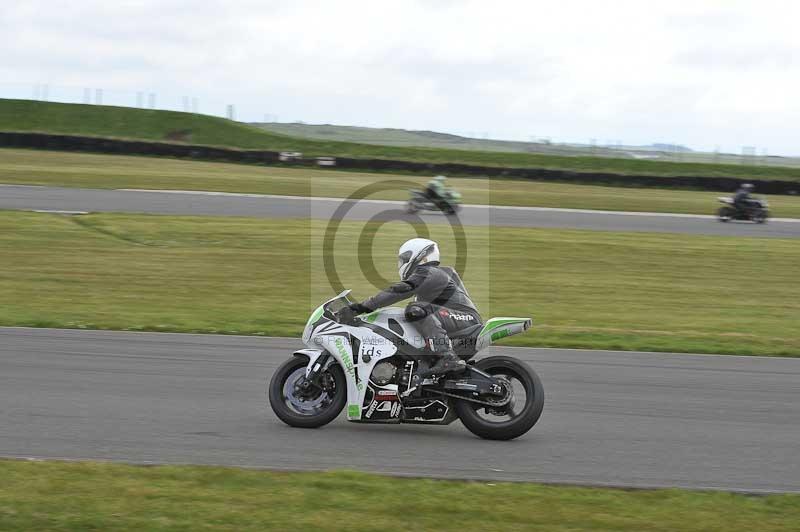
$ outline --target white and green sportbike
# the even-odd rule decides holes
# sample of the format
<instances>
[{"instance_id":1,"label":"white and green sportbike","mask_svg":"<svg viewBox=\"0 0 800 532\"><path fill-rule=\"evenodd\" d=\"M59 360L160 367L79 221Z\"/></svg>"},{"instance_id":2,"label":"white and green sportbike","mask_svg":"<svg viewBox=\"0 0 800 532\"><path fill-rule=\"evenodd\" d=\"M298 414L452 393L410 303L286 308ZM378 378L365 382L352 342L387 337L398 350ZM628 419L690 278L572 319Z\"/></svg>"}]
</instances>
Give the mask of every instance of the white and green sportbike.
<instances>
[{"instance_id":1,"label":"white and green sportbike","mask_svg":"<svg viewBox=\"0 0 800 532\"><path fill-rule=\"evenodd\" d=\"M314 428L323 426L334 420L346 405L348 421L367 423L419 423L445 425L459 418L470 431L484 439L509 440L523 435L535 425L543 411L544 393L538 375L526 364L509 356L491 356L475 362L469 359L498 339L526 331L532 324L531 318L494 318L451 336L455 352L468 361L465 370L451 375L418 377L418 372L431 366L432 358L425 350L425 343L411 322L406 321L403 308L387 307L349 320L342 311L351 303L348 289L317 308L308 320L302 340L310 348L297 351L274 372L267 392L272 409L281 420L293 427Z\"/></svg>"}]
</instances>

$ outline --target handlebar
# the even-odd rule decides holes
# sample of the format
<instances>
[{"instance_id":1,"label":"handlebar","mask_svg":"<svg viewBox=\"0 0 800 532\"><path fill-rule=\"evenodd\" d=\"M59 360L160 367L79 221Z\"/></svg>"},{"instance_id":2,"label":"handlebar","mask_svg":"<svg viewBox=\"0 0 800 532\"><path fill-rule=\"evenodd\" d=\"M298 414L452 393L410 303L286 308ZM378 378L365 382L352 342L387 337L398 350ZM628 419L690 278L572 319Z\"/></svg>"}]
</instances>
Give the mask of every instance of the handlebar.
<instances>
[{"instance_id":1,"label":"handlebar","mask_svg":"<svg viewBox=\"0 0 800 532\"><path fill-rule=\"evenodd\" d=\"M354 325L361 321L358 317L353 310L348 307L344 307L333 313L333 316L336 322L341 324L348 325Z\"/></svg>"}]
</instances>

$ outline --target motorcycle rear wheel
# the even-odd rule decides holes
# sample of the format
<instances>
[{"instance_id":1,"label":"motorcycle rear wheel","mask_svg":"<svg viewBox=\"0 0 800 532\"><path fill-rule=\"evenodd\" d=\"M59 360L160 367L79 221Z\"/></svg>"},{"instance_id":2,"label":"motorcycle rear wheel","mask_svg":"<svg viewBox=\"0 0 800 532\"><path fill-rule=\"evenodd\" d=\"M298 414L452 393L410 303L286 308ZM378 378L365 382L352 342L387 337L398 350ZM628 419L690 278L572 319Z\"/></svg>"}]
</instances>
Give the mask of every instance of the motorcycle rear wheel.
<instances>
[{"instance_id":1,"label":"motorcycle rear wheel","mask_svg":"<svg viewBox=\"0 0 800 532\"><path fill-rule=\"evenodd\" d=\"M335 419L343 409L347 399L346 382L343 370L338 364L334 364L319 377L328 383L328 389L318 389L313 391L305 397L300 396L294 388L294 384L305 376L305 369L308 364L308 358L304 356L293 356L279 367L273 375L268 387L268 397L270 405L277 417L290 426L302 428L316 428L326 425Z\"/></svg>"},{"instance_id":2,"label":"motorcycle rear wheel","mask_svg":"<svg viewBox=\"0 0 800 532\"><path fill-rule=\"evenodd\" d=\"M465 427L480 438L495 440L508 440L516 438L528 432L539 420L544 406L544 392L542 384L538 376L530 366L523 362L508 356L496 356L480 360L474 365L477 369L496 377L500 377L511 384L519 383L525 392L524 404L517 410L513 401L504 407L493 409L473 402L458 400L454 401L454 408ZM508 419L494 421L483 417L481 412L498 417L507 417Z\"/></svg>"}]
</instances>

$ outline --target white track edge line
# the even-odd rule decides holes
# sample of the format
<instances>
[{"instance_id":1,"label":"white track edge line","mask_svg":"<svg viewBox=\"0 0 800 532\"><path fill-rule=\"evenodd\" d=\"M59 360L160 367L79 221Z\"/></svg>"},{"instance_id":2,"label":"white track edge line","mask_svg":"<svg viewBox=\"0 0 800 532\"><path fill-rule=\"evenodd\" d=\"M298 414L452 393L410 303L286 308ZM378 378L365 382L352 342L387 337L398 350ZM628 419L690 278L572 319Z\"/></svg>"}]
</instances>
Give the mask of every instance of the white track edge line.
<instances>
[{"instance_id":1,"label":"white track edge line","mask_svg":"<svg viewBox=\"0 0 800 532\"><path fill-rule=\"evenodd\" d=\"M168 331L146 331L76 328L35 327L17 326L0 326L0 334L4 331L18 330L35 331L88 332L133 334L142 335L172 335L200 337L262 339L285 341L300 341L300 337L275 337L263 335L253 335L210 333L187 333ZM737 355L713 353L694 353L624 350L590 349L551 347L533 347L494 345L495 348L514 350L553 351L567 351L574 352L620 354L641 355L660 355L706 357L743 358L763 360L784 360L798 362L800 358L796 357L761 355Z\"/></svg>"},{"instance_id":2,"label":"white track edge line","mask_svg":"<svg viewBox=\"0 0 800 532\"><path fill-rule=\"evenodd\" d=\"M371 475L389 477L428 479L432 478L453 481L515 484L537 484L623 490L639 490L648 491L678 489L686 491L711 491L746 494L765 495L776 495L800 493L797 489L783 490L768 488L759 488L753 489L708 485L666 484L597 482L574 479L546 479L539 477L528 480L498 479L473 476L427 475L423 473L418 473L388 470L372 470L365 468L356 471ZM262 465L232 464L203 462L199 463L181 461L72 457L38 456L9 454L9 455L0 454L0 459L33 462L60 462L69 463L92 462L104 464L115 464L146 467L165 466L213 467L251 471L302 473L340 471L344 468L286 467L279 465Z\"/></svg>"},{"instance_id":3,"label":"white track edge line","mask_svg":"<svg viewBox=\"0 0 800 532\"><path fill-rule=\"evenodd\" d=\"M508 210L516 210L546 212L554 212L601 215L632 216L663 217L700 219L716 219L716 216L708 215L677 213L626 211L616 211L526 206L496 206L480 204L464 204L465 208ZM299 196L285 195L278 195L191 190L141 189L124 188L114 190L124 192L151 193L235 197L281 199L304 201L327 201L340 202L348 201L348 198ZM367 203L378 204L403 205L405 201L365 199L349 200ZM790 218L771 218L772 221L796 223L800 223L800 219Z\"/></svg>"}]
</instances>

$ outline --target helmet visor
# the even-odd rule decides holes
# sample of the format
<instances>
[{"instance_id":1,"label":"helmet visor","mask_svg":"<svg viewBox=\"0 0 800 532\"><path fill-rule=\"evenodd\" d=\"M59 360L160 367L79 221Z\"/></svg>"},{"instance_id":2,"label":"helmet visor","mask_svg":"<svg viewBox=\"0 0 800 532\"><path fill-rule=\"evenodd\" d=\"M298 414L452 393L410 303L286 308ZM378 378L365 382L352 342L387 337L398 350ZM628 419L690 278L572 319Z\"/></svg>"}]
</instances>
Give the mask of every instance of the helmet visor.
<instances>
[{"instance_id":1,"label":"helmet visor","mask_svg":"<svg viewBox=\"0 0 800 532\"><path fill-rule=\"evenodd\" d=\"M399 269L410 261L412 257L412 251L406 251L398 256L398 269Z\"/></svg>"}]
</instances>

